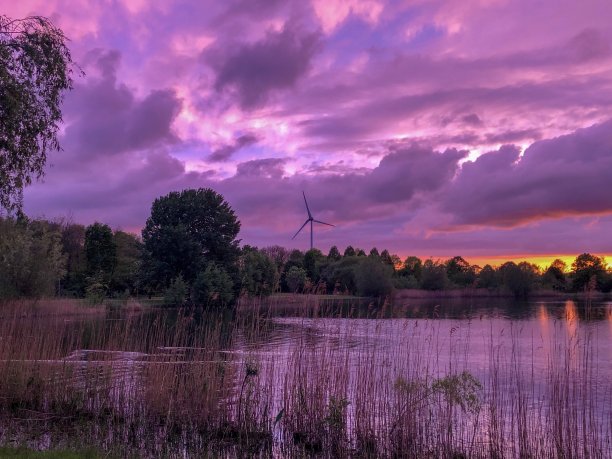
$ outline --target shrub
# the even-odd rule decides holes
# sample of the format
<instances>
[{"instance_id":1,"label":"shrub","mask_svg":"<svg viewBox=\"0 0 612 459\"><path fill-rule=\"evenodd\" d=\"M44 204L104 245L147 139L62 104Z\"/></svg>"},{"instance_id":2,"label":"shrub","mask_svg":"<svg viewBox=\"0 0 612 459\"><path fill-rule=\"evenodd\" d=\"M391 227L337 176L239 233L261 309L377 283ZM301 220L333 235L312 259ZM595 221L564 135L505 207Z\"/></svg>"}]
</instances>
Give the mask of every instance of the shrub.
<instances>
[{"instance_id":1,"label":"shrub","mask_svg":"<svg viewBox=\"0 0 612 459\"><path fill-rule=\"evenodd\" d=\"M222 268L213 263L209 263L205 270L199 273L194 282L191 291L191 298L194 304L200 306L212 306L216 307L229 305L234 298L233 283L227 272Z\"/></svg>"}]
</instances>

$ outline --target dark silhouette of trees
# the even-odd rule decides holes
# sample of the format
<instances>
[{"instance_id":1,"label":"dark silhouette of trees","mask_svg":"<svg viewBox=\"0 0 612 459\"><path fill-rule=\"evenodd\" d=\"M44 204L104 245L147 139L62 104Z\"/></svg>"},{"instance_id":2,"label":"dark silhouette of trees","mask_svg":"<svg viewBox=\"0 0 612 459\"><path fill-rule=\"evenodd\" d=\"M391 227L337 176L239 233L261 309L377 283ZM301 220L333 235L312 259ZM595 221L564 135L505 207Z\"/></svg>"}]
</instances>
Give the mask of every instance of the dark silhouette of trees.
<instances>
[{"instance_id":1,"label":"dark silhouette of trees","mask_svg":"<svg viewBox=\"0 0 612 459\"><path fill-rule=\"evenodd\" d=\"M475 283L477 276L475 267L471 266L467 261L460 256L456 256L446 261L445 266L446 264L447 277L452 284L462 287L471 286Z\"/></svg>"},{"instance_id":2,"label":"dark silhouette of trees","mask_svg":"<svg viewBox=\"0 0 612 459\"><path fill-rule=\"evenodd\" d=\"M591 288L601 288L605 280L606 271L605 267L605 263L603 259L589 253L584 253L576 257L576 258L572 264L573 286L573 290L581 290Z\"/></svg>"},{"instance_id":3,"label":"dark silhouette of trees","mask_svg":"<svg viewBox=\"0 0 612 459\"><path fill-rule=\"evenodd\" d=\"M498 288L500 286L500 282L499 277L497 272L491 265L487 264L482 269L478 275L477 286L481 288L494 289Z\"/></svg>"},{"instance_id":4,"label":"dark silhouette of trees","mask_svg":"<svg viewBox=\"0 0 612 459\"><path fill-rule=\"evenodd\" d=\"M331 247L327 256L328 260L333 261L337 261L342 257L338 249L335 245Z\"/></svg>"},{"instance_id":5,"label":"dark silhouette of trees","mask_svg":"<svg viewBox=\"0 0 612 459\"><path fill-rule=\"evenodd\" d=\"M32 17L14 20L0 15L0 206L11 212L21 212L23 188L31 183L33 177L42 177L48 152L60 149L57 135L62 121L61 106L65 92L72 88L72 60L63 32L44 17Z\"/></svg>"},{"instance_id":6,"label":"dark silhouette of trees","mask_svg":"<svg viewBox=\"0 0 612 459\"><path fill-rule=\"evenodd\" d=\"M374 247L370 250L369 255L371 257L381 258L380 257L380 255L376 247Z\"/></svg>"},{"instance_id":7,"label":"dark silhouette of trees","mask_svg":"<svg viewBox=\"0 0 612 459\"><path fill-rule=\"evenodd\" d=\"M536 287L539 275L539 269L537 266L527 262L522 262L517 265L515 262L505 262L499 269L499 273L503 286L517 298L527 298L533 289Z\"/></svg>"},{"instance_id":8,"label":"dark silhouette of trees","mask_svg":"<svg viewBox=\"0 0 612 459\"><path fill-rule=\"evenodd\" d=\"M356 256L356 252L354 248L350 245L346 247L346 248L343 255L345 257L349 257Z\"/></svg>"},{"instance_id":9,"label":"dark silhouette of trees","mask_svg":"<svg viewBox=\"0 0 612 459\"><path fill-rule=\"evenodd\" d=\"M546 270L542 278L542 284L546 287L555 290L562 291L566 290L567 285L565 272L567 268L566 263L559 259L555 259L551 264Z\"/></svg>"},{"instance_id":10,"label":"dark silhouette of trees","mask_svg":"<svg viewBox=\"0 0 612 459\"><path fill-rule=\"evenodd\" d=\"M370 256L358 262L354 273L356 291L358 295L370 297L380 297L388 295L393 289L392 277L393 271L391 267L383 263L378 256Z\"/></svg>"},{"instance_id":11,"label":"dark silhouette of trees","mask_svg":"<svg viewBox=\"0 0 612 459\"><path fill-rule=\"evenodd\" d=\"M442 290L446 288L448 284L448 280L445 265L441 262L428 259L423 264L421 272L421 288L428 290Z\"/></svg>"}]
</instances>

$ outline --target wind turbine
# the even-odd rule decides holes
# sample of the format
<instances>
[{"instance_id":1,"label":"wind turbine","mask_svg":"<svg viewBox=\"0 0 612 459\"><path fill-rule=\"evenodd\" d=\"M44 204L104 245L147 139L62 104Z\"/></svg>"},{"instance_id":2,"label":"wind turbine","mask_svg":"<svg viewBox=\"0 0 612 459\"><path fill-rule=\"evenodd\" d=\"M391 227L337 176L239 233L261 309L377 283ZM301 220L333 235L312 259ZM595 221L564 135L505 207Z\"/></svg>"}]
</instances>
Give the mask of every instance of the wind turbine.
<instances>
[{"instance_id":1,"label":"wind turbine","mask_svg":"<svg viewBox=\"0 0 612 459\"><path fill-rule=\"evenodd\" d=\"M310 249L313 250L313 223L317 223L329 226L335 226L335 225L314 219L309 208L305 195L303 190L303 195L308 215L308 218L300 228L294 235L292 238L292 241L296 237L307 224L310 223Z\"/></svg>"}]
</instances>

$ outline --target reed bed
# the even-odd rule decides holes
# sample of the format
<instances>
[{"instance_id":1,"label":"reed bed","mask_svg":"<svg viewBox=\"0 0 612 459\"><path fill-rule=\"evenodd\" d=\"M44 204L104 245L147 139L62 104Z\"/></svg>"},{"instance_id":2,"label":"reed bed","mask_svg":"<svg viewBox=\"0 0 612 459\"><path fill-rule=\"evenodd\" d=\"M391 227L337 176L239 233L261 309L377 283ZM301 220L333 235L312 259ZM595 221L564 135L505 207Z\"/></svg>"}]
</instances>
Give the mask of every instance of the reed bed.
<instances>
[{"instance_id":1,"label":"reed bed","mask_svg":"<svg viewBox=\"0 0 612 459\"><path fill-rule=\"evenodd\" d=\"M437 320L384 320L391 305L370 305L364 319L345 299L317 301L316 296L304 296L301 310L292 304L285 312L277 299L242 299L237 312L228 316L202 311L98 308L96 313L72 314L65 312L81 306L61 304L62 314L53 313L52 303L43 307L22 302L2 306L0 317L0 442L39 448L93 447L120 455L180 457L210 454L227 457L258 457L505 458L599 458L612 457L612 385L598 365L601 360L610 365L609 356L598 356L592 329L578 327L571 308L564 320L551 323L548 335L525 350L518 325L502 331L492 326L485 336L468 323L447 328ZM475 345L485 349L486 361L475 365L470 356Z\"/></svg>"}]
</instances>

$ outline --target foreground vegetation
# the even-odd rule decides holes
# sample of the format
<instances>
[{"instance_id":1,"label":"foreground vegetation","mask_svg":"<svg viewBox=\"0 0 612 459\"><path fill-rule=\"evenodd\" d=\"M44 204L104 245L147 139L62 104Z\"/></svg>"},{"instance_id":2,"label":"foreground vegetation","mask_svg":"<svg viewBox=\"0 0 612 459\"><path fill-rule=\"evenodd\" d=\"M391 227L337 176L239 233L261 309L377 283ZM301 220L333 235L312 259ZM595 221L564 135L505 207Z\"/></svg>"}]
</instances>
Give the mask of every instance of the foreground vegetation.
<instances>
[{"instance_id":1,"label":"foreground vegetation","mask_svg":"<svg viewBox=\"0 0 612 459\"><path fill-rule=\"evenodd\" d=\"M550 360L536 372L522 366L521 352L515 344L503 348L493 333L488 338L488 363L481 373L473 374L461 355L469 343L469 330L457 330L449 337L440 334L435 322L397 322L397 327L383 331L377 321L328 320L321 304L305 304L300 310L294 339L273 353L258 352L259 344L271 338L277 325L269 315L270 301L248 300L235 318L164 309L157 313L109 311L88 307L103 314L75 315L83 305L7 303L0 309L0 430L2 441L22 441L54 448L94 447L125 457L130 454L149 457L212 453L232 456L252 456L320 454L325 457L605 457L612 454L611 381L601 380L591 338L570 324L577 318L568 314L559 336L550 336ZM346 343L359 342L358 352Z\"/></svg>"}]
</instances>

